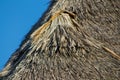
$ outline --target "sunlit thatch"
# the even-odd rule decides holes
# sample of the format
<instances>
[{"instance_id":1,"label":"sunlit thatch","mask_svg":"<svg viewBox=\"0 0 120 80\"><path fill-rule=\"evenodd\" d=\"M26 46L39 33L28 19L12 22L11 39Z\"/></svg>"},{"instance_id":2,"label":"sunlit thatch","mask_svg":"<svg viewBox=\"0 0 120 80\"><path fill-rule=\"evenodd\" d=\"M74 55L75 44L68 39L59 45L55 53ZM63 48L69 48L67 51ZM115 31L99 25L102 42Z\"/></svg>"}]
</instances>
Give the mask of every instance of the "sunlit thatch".
<instances>
[{"instance_id":1,"label":"sunlit thatch","mask_svg":"<svg viewBox=\"0 0 120 80\"><path fill-rule=\"evenodd\" d=\"M2 72L0 73L1 79L6 80L119 80L120 76L120 21L120 0L53 0L52 4L51 5L48 10L43 17L34 27L31 31L27 36L26 40L24 41L20 47L11 57Z\"/></svg>"}]
</instances>

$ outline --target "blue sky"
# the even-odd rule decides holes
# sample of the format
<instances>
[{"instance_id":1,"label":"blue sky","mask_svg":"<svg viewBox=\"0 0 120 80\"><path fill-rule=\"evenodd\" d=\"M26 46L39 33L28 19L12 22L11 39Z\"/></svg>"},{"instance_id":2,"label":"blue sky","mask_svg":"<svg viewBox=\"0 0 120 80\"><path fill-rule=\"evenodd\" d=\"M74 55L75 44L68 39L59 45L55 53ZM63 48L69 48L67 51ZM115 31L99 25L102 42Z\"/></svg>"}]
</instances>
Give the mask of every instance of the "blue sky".
<instances>
[{"instance_id":1,"label":"blue sky","mask_svg":"<svg viewBox=\"0 0 120 80\"><path fill-rule=\"evenodd\" d=\"M18 48L21 42L24 38L24 37L35 23L36 23L43 13L47 8L49 4L50 0L0 0L0 71L3 68L6 62L14 51Z\"/></svg>"}]
</instances>

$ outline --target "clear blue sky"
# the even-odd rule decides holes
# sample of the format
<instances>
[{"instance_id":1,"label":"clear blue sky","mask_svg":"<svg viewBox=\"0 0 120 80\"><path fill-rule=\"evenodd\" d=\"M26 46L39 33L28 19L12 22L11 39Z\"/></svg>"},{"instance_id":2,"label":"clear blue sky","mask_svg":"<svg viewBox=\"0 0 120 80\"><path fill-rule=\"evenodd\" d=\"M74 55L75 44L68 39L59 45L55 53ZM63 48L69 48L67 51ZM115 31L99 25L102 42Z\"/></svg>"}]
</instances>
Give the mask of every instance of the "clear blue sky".
<instances>
[{"instance_id":1,"label":"clear blue sky","mask_svg":"<svg viewBox=\"0 0 120 80\"><path fill-rule=\"evenodd\" d=\"M6 62L14 51L18 48L21 42L24 38L24 37L34 24L36 23L43 13L47 8L49 4L50 0L0 0L0 71L3 68Z\"/></svg>"}]
</instances>

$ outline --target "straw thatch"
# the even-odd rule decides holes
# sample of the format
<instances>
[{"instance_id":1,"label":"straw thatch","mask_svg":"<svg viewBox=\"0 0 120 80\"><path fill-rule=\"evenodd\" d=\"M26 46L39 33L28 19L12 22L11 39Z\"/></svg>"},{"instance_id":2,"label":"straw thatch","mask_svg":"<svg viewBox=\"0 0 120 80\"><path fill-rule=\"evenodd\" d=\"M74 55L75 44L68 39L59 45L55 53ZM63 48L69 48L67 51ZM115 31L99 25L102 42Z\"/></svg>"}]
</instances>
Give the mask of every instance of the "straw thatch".
<instances>
[{"instance_id":1,"label":"straw thatch","mask_svg":"<svg viewBox=\"0 0 120 80\"><path fill-rule=\"evenodd\" d=\"M11 57L3 70L0 74L1 79L4 80L119 80L120 76L120 0L52 0L49 8L45 14L43 16L38 22L31 30L28 34L26 38L22 43L20 47Z\"/></svg>"}]
</instances>

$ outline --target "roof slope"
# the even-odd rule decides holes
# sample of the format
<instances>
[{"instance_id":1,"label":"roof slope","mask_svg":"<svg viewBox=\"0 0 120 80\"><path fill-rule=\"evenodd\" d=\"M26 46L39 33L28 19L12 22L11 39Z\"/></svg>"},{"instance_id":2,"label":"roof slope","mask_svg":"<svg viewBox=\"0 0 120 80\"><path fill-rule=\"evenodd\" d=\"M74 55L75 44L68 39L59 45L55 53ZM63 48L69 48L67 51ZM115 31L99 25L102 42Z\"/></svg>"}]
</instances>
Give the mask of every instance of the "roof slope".
<instances>
[{"instance_id":1,"label":"roof slope","mask_svg":"<svg viewBox=\"0 0 120 80\"><path fill-rule=\"evenodd\" d=\"M11 57L3 70L4 71L0 73L1 79L10 80L42 80L40 79L47 80L87 80L85 79L92 80L90 79L97 80L119 80L120 74L120 19L120 0L85 0L57 0L52 3L50 7L43 17L34 27L27 36L26 40L22 43L20 47Z\"/></svg>"}]
</instances>

